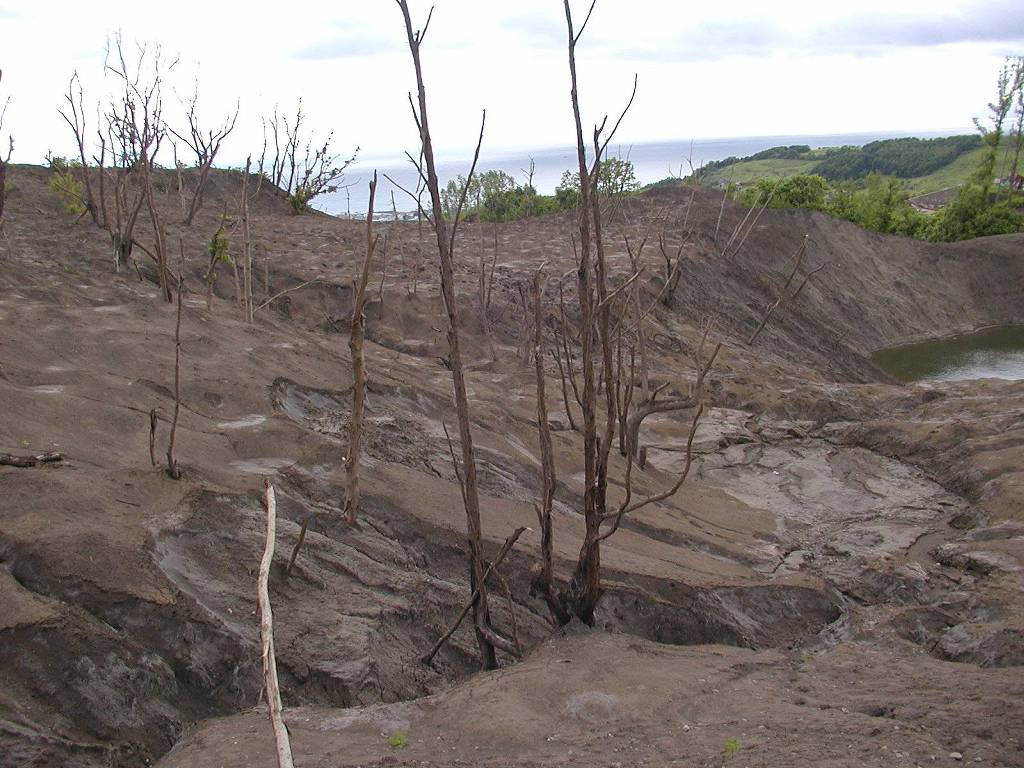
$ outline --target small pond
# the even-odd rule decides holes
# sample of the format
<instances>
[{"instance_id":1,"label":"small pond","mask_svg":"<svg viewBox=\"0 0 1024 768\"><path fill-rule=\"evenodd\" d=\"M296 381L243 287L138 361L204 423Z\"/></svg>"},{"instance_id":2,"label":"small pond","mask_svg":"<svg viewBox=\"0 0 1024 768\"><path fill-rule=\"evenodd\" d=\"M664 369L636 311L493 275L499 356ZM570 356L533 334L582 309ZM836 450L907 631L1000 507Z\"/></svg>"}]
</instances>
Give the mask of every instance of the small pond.
<instances>
[{"instance_id":1,"label":"small pond","mask_svg":"<svg viewBox=\"0 0 1024 768\"><path fill-rule=\"evenodd\" d=\"M892 376L904 382L919 381L954 381L985 378L996 378L1014 380L1024 379L1024 325L991 328L950 338L882 350L872 354L872 360Z\"/></svg>"}]
</instances>

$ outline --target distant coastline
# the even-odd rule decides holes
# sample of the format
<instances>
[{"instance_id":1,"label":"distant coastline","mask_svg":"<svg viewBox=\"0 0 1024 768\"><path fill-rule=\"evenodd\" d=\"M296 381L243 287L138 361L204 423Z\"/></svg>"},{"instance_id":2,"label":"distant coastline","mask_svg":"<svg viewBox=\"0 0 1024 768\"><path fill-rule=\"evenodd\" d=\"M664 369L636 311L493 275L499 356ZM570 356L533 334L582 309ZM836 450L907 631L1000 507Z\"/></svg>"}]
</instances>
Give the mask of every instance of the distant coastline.
<instances>
[{"instance_id":1,"label":"distant coastline","mask_svg":"<svg viewBox=\"0 0 1024 768\"><path fill-rule=\"evenodd\" d=\"M649 184L672 175L689 174L689 159L695 166L733 156L743 157L775 146L805 144L812 147L859 146L878 140L910 136L927 138L973 132L971 127L938 131L902 131L856 132L833 134L804 134L703 139L619 144L610 148L612 154L631 159L641 184ZM478 170L501 169L523 182L532 156L536 164L534 185L541 194L552 194L564 170L573 168L576 162L574 148L569 145L531 148L482 150ZM392 157L367 158L354 164L346 178L346 188L324 197L318 207L333 214L365 215L367 201L367 182L374 169L386 174L411 191L416 185L416 173L408 161L397 155ZM415 204L406 194L382 177L375 207L378 212L390 211L393 192L396 209L401 212L415 209ZM457 158L453 152L438 158L438 173L443 184L446 180L467 172L470 158Z\"/></svg>"}]
</instances>

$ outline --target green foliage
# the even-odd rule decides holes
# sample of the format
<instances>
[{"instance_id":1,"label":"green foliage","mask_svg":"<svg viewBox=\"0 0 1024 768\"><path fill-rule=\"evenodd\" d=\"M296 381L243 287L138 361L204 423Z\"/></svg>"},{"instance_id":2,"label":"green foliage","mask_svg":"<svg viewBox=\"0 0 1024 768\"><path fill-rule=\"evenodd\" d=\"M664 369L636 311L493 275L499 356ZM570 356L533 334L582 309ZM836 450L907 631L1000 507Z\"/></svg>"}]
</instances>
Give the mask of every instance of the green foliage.
<instances>
[{"instance_id":1,"label":"green foliage","mask_svg":"<svg viewBox=\"0 0 1024 768\"><path fill-rule=\"evenodd\" d=\"M291 195L288 196L288 200L291 210L294 215L300 215L306 213L309 209L309 205L312 195L309 189L299 184Z\"/></svg>"},{"instance_id":2,"label":"green foliage","mask_svg":"<svg viewBox=\"0 0 1024 768\"><path fill-rule=\"evenodd\" d=\"M395 731L388 739L389 746L393 749L402 749L408 746L408 740L404 733L400 731Z\"/></svg>"},{"instance_id":3,"label":"green foliage","mask_svg":"<svg viewBox=\"0 0 1024 768\"><path fill-rule=\"evenodd\" d=\"M909 197L897 179L877 173L872 173L867 177L864 188L853 195L851 220L868 229L884 233L913 234L917 225L913 210L908 201Z\"/></svg>"},{"instance_id":4,"label":"green foliage","mask_svg":"<svg viewBox=\"0 0 1024 768\"><path fill-rule=\"evenodd\" d=\"M523 195L526 191L517 185L513 177L501 170L489 170L474 175L468 184L465 176L461 175L449 181L441 191L442 208L446 217L450 219L455 216L462 194L463 188L466 188L466 196L463 205L463 213L483 218L483 212L491 198L518 192ZM495 211L505 211L508 206L508 201L501 202L491 201L491 209ZM498 218L488 220L505 220L495 213Z\"/></svg>"},{"instance_id":5,"label":"green foliage","mask_svg":"<svg viewBox=\"0 0 1024 768\"><path fill-rule=\"evenodd\" d=\"M632 162L627 159L610 157L601 161L598 171L598 194L605 197L621 195L635 192L641 189L635 175L635 169ZM557 198L559 188L566 190L575 190L578 199L580 187L579 173L567 170L563 173L560 184L556 191ZM570 195L564 194L565 199L569 199Z\"/></svg>"},{"instance_id":6,"label":"green foliage","mask_svg":"<svg viewBox=\"0 0 1024 768\"><path fill-rule=\"evenodd\" d=\"M740 752L742 748L740 742L735 738L730 738L725 742L724 753L727 756L732 756Z\"/></svg>"},{"instance_id":7,"label":"green foliage","mask_svg":"<svg viewBox=\"0 0 1024 768\"><path fill-rule=\"evenodd\" d=\"M930 219L920 235L929 240L939 242L955 241L991 235L1012 233L1024 230L1024 215L1015 209L1013 200L1004 198L993 200L986 187L981 184L969 184L962 187L953 201Z\"/></svg>"},{"instance_id":8,"label":"green foliage","mask_svg":"<svg viewBox=\"0 0 1024 768\"><path fill-rule=\"evenodd\" d=\"M670 176L646 185L642 187L642 191L652 190L657 189L672 188L685 185L685 183L680 177Z\"/></svg>"},{"instance_id":9,"label":"green foliage","mask_svg":"<svg viewBox=\"0 0 1024 768\"><path fill-rule=\"evenodd\" d=\"M80 161L69 161L65 158L51 155L47 157L49 166L53 172L48 184L49 189L57 194L60 198L63 209L68 213L78 215L85 213L86 209L84 201L82 184L75 175L75 171L82 168Z\"/></svg>"},{"instance_id":10,"label":"green foliage","mask_svg":"<svg viewBox=\"0 0 1024 768\"><path fill-rule=\"evenodd\" d=\"M475 175L467 184L466 177L461 175L449 180L441 190L441 204L445 217L450 220L456 215L464 187L467 193L462 208L462 217L469 220L500 222L512 221L534 216L563 212L579 206L580 192L578 172L565 171L554 195L539 195L531 185L519 185L512 176L502 170L488 170ZM599 182L599 194L609 196L633 193L640 189L631 161L610 157L601 163Z\"/></svg>"},{"instance_id":11,"label":"green foliage","mask_svg":"<svg viewBox=\"0 0 1024 768\"><path fill-rule=\"evenodd\" d=\"M981 139L973 134L933 139L901 138L872 142L861 147L839 147L829 152L814 168L814 172L830 181L851 180L865 178L873 172L903 178L913 178L930 174L947 165L961 155L981 146Z\"/></svg>"},{"instance_id":12,"label":"green foliage","mask_svg":"<svg viewBox=\"0 0 1024 768\"><path fill-rule=\"evenodd\" d=\"M775 159L791 160L802 159L812 151L809 145L791 145L785 146L773 147L743 158L732 156L716 161L705 163L695 175L699 178L703 178L714 172L735 164L741 162Z\"/></svg>"},{"instance_id":13,"label":"green foliage","mask_svg":"<svg viewBox=\"0 0 1024 768\"><path fill-rule=\"evenodd\" d=\"M800 208L820 210L878 232L946 242L983 236L1024 231L1024 216L1017 210L1024 201L1022 196L996 196L980 183L963 185L953 203L934 215L928 215L910 206L908 193L902 181L873 171L861 182L843 181L831 187L820 175L801 175L778 179L762 179L738 192L737 199L749 206L764 204L774 208Z\"/></svg>"},{"instance_id":14,"label":"green foliage","mask_svg":"<svg viewBox=\"0 0 1024 768\"><path fill-rule=\"evenodd\" d=\"M796 175L777 180L761 179L752 187L747 187L739 193L739 200L749 206L766 203L771 208L804 208L816 210L824 210L828 185L822 177L815 175Z\"/></svg>"},{"instance_id":15,"label":"green foliage","mask_svg":"<svg viewBox=\"0 0 1024 768\"><path fill-rule=\"evenodd\" d=\"M567 210L575 208L579 206L581 193L579 181L579 174L568 171L563 172L560 184L555 189L555 198L559 207L563 210Z\"/></svg>"},{"instance_id":16,"label":"green foliage","mask_svg":"<svg viewBox=\"0 0 1024 768\"><path fill-rule=\"evenodd\" d=\"M208 252L213 263L222 262L230 266L234 264L233 260L229 253L230 242L226 234L225 226L226 222L222 221L222 223L214 233L208 246Z\"/></svg>"}]
</instances>

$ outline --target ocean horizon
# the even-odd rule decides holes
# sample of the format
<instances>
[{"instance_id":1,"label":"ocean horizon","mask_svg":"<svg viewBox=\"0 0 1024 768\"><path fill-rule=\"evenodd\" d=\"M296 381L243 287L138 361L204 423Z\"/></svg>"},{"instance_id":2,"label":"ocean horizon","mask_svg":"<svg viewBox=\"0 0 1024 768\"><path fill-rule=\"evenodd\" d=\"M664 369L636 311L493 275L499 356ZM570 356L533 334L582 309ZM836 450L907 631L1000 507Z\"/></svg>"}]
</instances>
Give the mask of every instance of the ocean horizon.
<instances>
[{"instance_id":1,"label":"ocean horizon","mask_svg":"<svg viewBox=\"0 0 1024 768\"><path fill-rule=\"evenodd\" d=\"M892 131L738 137L612 144L609 148L610 155L632 160L640 184L646 185L671 176L689 175L691 161L694 167L733 156L743 157L777 146L806 144L812 147L860 146L878 140L906 137L932 138L973 132L972 127L939 131ZM379 215L394 209L401 213L416 210L415 200L384 178L385 174L407 190L415 190L417 172L407 159L399 155L358 159L350 168L344 180L344 188L320 198L316 208L335 215L365 216L368 199L368 182L376 168L379 179L374 208ZM511 175L520 183L525 183L531 157L535 163L534 186L540 194L552 194L559 183L563 172L577 167L575 145L544 147L482 150L477 171L502 170ZM467 150L463 158L456 152L439 153L436 163L442 188L448 180L467 173L472 159L472 150Z\"/></svg>"}]
</instances>

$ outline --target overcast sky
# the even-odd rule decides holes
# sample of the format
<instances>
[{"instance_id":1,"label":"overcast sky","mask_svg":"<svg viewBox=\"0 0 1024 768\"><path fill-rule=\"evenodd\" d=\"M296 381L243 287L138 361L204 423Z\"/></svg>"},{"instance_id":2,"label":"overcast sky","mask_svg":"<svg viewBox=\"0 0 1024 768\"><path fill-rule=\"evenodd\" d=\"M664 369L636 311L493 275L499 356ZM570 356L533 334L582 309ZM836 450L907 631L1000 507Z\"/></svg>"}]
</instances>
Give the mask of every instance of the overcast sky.
<instances>
[{"instance_id":1,"label":"overcast sky","mask_svg":"<svg viewBox=\"0 0 1024 768\"><path fill-rule=\"evenodd\" d=\"M1020 0L861 0L851 3L745 0L699 3L676 0L600 0L579 50L580 90L587 124L619 109L638 73L638 99L620 134L624 142L728 136L963 129L989 102L1002 56L1024 52L1024 2ZM260 116L277 103L287 110L301 97L312 122L321 130L334 130L339 150L361 146L363 159L390 158L417 143L406 100L413 74L399 10L393 0L333 0L329 2L110 2L0 0L0 97L12 96L5 127L15 134L15 161L39 162L48 150L67 155L74 148L57 112L71 72L78 69L89 99L103 94L103 50L108 34L120 28L126 41L158 41L180 60L171 78L184 95L200 77L202 113L213 120L241 100L240 128L224 148L226 162L237 162L261 146ZM482 107L488 110L486 145L491 149L568 144L573 141L565 47L565 23L561 0L438 0L423 55L435 145L449 155L474 143ZM410 0L415 19L425 20L429 2ZM575 0L576 15L582 19L588 2ZM177 103L172 96L167 117L177 119Z\"/></svg>"}]
</instances>

